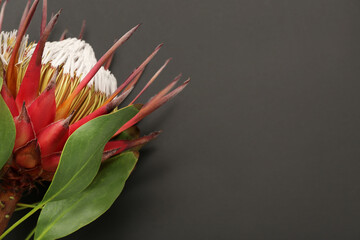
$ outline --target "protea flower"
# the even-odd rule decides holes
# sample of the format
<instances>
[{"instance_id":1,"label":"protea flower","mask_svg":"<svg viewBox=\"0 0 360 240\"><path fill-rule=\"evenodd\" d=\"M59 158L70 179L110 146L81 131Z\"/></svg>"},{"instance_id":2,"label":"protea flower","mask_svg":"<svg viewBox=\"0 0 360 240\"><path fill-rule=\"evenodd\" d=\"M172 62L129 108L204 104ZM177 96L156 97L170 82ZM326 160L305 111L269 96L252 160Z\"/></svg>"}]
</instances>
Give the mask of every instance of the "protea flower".
<instances>
[{"instance_id":1,"label":"protea flower","mask_svg":"<svg viewBox=\"0 0 360 240\"><path fill-rule=\"evenodd\" d=\"M66 142L80 127L101 116L118 111L120 105L133 89L145 67L157 53L162 45L157 46L153 52L137 67L118 88L116 80L109 70L111 59L116 49L125 43L140 25L135 26L126 33L97 61L91 46L80 38L65 38L65 33L58 42L46 42L59 16L60 11L52 16L51 20L46 24L46 10L47 2L44 0L41 27L41 36L38 43L28 43L28 37L25 33L39 1L35 0L30 7L30 0L24 10L18 30L0 33L0 75L3 80L1 95L11 113L16 129L16 137L11 155L2 169L0 204L0 232L4 231L18 201L25 191L30 191L38 182L51 181L58 166ZM120 128L113 135L103 150L101 162L105 162L110 158L127 150L144 144L157 136L160 132L155 132L139 138L135 124L180 92L188 84L188 80L178 87L172 90L180 78L180 74L171 83L144 105L135 104L138 98L158 76L168 63L170 58L155 74L129 105L135 111ZM3 3L0 18L0 31L6 3ZM126 132L132 136L126 139L117 137ZM80 147L77 151L83 151Z\"/></svg>"}]
</instances>

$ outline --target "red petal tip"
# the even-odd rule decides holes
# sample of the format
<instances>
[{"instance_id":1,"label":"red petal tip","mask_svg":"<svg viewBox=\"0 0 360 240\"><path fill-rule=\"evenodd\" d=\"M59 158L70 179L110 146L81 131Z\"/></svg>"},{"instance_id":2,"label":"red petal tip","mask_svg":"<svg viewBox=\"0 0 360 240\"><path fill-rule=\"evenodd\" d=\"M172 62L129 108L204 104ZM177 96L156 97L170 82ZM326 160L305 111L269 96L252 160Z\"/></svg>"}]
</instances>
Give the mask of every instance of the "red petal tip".
<instances>
[{"instance_id":1,"label":"red petal tip","mask_svg":"<svg viewBox=\"0 0 360 240\"><path fill-rule=\"evenodd\" d=\"M21 121L25 121L27 123L31 122L30 121L30 119L25 105L25 101L22 106L21 112L20 113L18 117L18 120Z\"/></svg>"},{"instance_id":2,"label":"red petal tip","mask_svg":"<svg viewBox=\"0 0 360 240\"><path fill-rule=\"evenodd\" d=\"M4 17L5 8L7 3L7 0L3 3L3 4L1 8L0 17L0 32L2 28L3 19ZM1 5L1 1L0 3Z\"/></svg>"},{"instance_id":3,"label":"red petal tip","mask_svg":"<svg viewBox=\"0 0 360 240\"><path fill-rule=\"evenodd\" d=\"M40 32L40 36L42 35L45 29L47 21L47 0L43 0L42 15L41 23Z\"/></svg>"},{"instance_id":4,"label":"red petal tip","mask_svg":"<svg viewBox=\"0 0 360 240\"><path fill-rule=\"evenodd\" d=\"M81 28L78 39L82 39L85 31L86 24L86 20L84 20L83 19Z\"/></svg>"},{"instance_id":5,"label":"red petal tip","mask_svg":"<svg viewBox=\"0 0 360 240\"><path fill-rule=\"evenodd\" d=\"M102 161L103 161L126 150L136 147L141 146L147 143L157 137L162 131L157 131L145 136L144 136L134 140L117 140L108 142L105 147L104 150Z\"/></svg>"},{"instance_id":6,"label":"red petal tip","mask_svg":"<svg viewBox=\"0 0 360 240\"><path fill-rule=\"evenodd\" d=\"M66 37L66 35L68 31L68 29L65 29L60 37L59 41L61 41L65 39Z\"/></svg>"},{"instance_id":7,"label":"red petal tip","mask_svg":"<svg viewBox=\"0 0 360 240\"><path fill-rule=\"evenodd\" d=\"M107 104L107 108L109 111L109 112L113 110L114 108L118 106L123 102L133 89L134 88L131 88L129 89L124 92L118 97L114 98L112 101Z\"/></svg>"},{"instance_id":8,"label":"red petal tip","mask_svg":"<svg viewBox=\"0 0 360 240\"><path fill-rule=\"evenodd\" d=\"M164 43L162 43L158 45L155 50L156 51L160 50L161 47L163 47Z\"/></svg>"},{"instance_id":9,"label":"red petal tip","mask_svg":"<svg viewBox=\"0 0 360 240\"><path fill-rule=\"evenodd\" d=\"M145 86L133 100L129 105L133 104L145 91L156 79L159 75L164 69L172 59L173 58L168 58L170 59L167 59L163 65L154 75L148 82Z\"/></svg>"},{"instance_id":10,"label":"red petal tip","mask_svg":"<svg viewBox=\"0 0 360 240\"><path fill-rule=\"evenodd\" d=\"M141 110L131 119L122 126L114 135L115 136L119 134L130 127L131 127L164 104L168 101L174 97L179 93L186 87L190 80L190 78L188 79L181 85L169 93L167 95L167 93L177 81L178 79L179 81L179 75L175 80L159 93L152 98L150 100L147 104L145 104Z\"/></svg>"}]
</instances>

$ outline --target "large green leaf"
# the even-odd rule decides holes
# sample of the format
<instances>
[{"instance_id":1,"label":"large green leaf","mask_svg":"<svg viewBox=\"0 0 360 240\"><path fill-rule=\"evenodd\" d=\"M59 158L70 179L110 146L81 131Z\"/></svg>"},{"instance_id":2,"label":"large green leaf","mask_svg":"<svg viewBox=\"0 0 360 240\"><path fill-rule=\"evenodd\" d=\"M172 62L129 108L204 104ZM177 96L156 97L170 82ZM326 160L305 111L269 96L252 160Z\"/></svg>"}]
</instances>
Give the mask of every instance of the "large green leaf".
<instances>
[{"instance_id":1,"label":"large green leaf","mask_svg":"<svg viewBox=\"0 0 360 240\"><path fill-rule=\"evenodd\" d=\"M48 240L57 239L66 236L93 221L105 212L114 202L121 192L128 177L135 166L138 157L132 152L127 152L106 161L103 165L96 177L89 187L82 192L74 195L70 198L58 201L50 202L44 207L40 214L36 229L35 238L37 240Z\"/></svg>"},{"instance_id":2,"label":"large green leaf","mask_svg":"<svg viewBox=\"0 0 360 240\"><path fill-rule=\"evenodd\" d=\"M3 166L8 160L12 152L14 145L16 133L15 125L11 113L2 97L0 96L0 170ZM0 90L1 90L3 82L3 80L1 76L0 78Z\"/></svg>"},{"instance_id":3,"label":"large green leaf","mask_svg":"<svg viewBox=\"0 0 360 240\"><path fill-rule=\"evenodd\" d=\"M99 117L83 125L70 136L65 146L61 156L60 162L52 182L43 199L42 203L63 199L71 196L85 189L91 182L94 178L100 166L102 154L105 145L112 136L119 128L136 114L138 110L132 106L129 106L107 115Z\"/></svg>"}]
</instances>

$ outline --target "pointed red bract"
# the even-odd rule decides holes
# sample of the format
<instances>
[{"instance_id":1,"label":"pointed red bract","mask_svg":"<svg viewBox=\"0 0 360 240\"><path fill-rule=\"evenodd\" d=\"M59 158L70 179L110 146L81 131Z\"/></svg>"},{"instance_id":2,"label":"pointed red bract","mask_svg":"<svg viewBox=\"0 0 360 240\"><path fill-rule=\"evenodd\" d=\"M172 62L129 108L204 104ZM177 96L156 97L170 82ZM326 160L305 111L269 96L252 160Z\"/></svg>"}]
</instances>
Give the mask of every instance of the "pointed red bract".
<instances>
[{"instance_id":1,"label":"pointed red bract","mask_svg":"<svg viewBox=\"0 0 360 240\"><path fill-rule=\"evenodd\" d=\"M62 149L68 136L68 133L70 117L66 118L68 119L61 120L51 124L39 132L37 136L38 143L40 147L41 155L43 157L47 156Z\"/></svg>"},{"instance_id":2,"label":"pointed red bract","mask_svg":"<svg viewBox=\"0 0 360 240\"><path fill-rule=\"evenodd\" d=\"M154 102L158 99L159 99L167 94L178 82L182 76L181 72L178 76L176 76L174 80L158 93L154 96L152 96L154 97L150 100Z\"/></svg>"},{"instance_id":3,"label":"pointed red bract","mask_svg":"<svg viewBox=\"0 0 360 240\"><path fill-rule=\"evenodd\" d=\"M157 137L161 132L162 131L158 131L150 134L146 136L133 140L117 140L108 142L105 146L103 155L102 160L103 161L126 150L139 146L143 145Z\"/></svg>"},{"instance_id":4,"label":"pointed red bract","mask_svg":"<svg viewBox=\"0 0 360 240\"><path fill-rule=\"evenodd\" d=\"M126 91L130 89L132 90L135 86L141 77L145 69L142 69L142 71L140 71L130 83L125 87L123 91Z\"/></svg>"},{"instance_id":5,"label":"pointed red bract","mask_svg":"<svg viewBox=\"0 0 360 240\"><path fill-rule=\"evenodd\" d=\"M130 148L147 143L148 142L158 136L161 132L162 131L156 131L146 136L133 140L119 140L111 141L106 144L104 148L104 151L117 150Z\"/></svg>"},{"instance_id":6,"label":"pointed red bract","mask_svg":"<svg viewBox=\"0 0 360 240\"><path fill-rule=\"evenodd\" d=\"M16 129L16 135L14 149L15 151L19 148L25 145L31 140L35 139L35 133L32 125L25 105L23 105L22 109L18 117L14 117L14 121Z\"/></svg>"},{"instance_id":7,"label":"pointed red bract","mask_svg":"<svg viewBox=\"0 0 360 240\"><path fill-rule=\"evenodd\" d=\"M16 97L16 103L19 109L20 109L24 101L27 106L33 102L35 98L39 95L39 86L41 71L41 60L45 44L61 12L61 9L50 21L44 30L39 42L36 47L30 61L23 79L18 93Z\"/></svg>"},{"instance_id":8,"label":"pointed red bract","mask_svg":"<svg viewBox=\"0 0 360 240\"><path fill-rule=\"evenodd\" d=\"M119 134L130 127L134 125L140 121L151 113L157 109L169 100L174 97L179 93L186 87L190 80L191 79L188 79L181 85L168 94L165 93L164 90L171 90L167 88L172 85L174 81L167 87L158 94L153 97L148 103L144 105L138 113L131 119L122 126L114 135L115 136ZM164 96L162 95L167 94Z\"/></svg>"},{"instance_id":9,"label":"pointed red bract","mask_svg":"<svg viewBox=\"0 0 360 240\"><path fill-rule=\"evenodd\" d=\"M55 117L56 110L55 93L55 87L56 87L54 79L49 83L49 84L47 88L40 94L28 108L28 112L34 128L36 134L43 128L50 124L54 121Z\"/></svg>"}]
</instances>

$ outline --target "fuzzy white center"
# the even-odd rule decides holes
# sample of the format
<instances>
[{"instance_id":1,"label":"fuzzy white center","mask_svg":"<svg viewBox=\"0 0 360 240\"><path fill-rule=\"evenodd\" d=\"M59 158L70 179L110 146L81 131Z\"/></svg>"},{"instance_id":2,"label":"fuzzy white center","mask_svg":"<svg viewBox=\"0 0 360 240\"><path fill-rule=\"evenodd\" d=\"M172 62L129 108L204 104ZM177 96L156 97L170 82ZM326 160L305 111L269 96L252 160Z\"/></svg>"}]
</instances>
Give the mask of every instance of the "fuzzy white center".
<instances>
[{"instance_id":1,"label":"fuzzy white center","mask_svg":"<svg viewBox=\"0 0 360 240\"><path fill-rule=\"evenodd\" d=\"M72 77L77 76L82 80L97 62L94 51L90 45L84 41L76 38L69 38L61 41L49 42L46 43L44 51L42 60L42 64L52 63L50 64L55 67L63 66L64 73L68 73ZM88 85L91 86L95 83L95 90L103 92L109 95L115 91L117 87L116 79L112 73L108 70L105 70L102 66L89 83Z\"/></svg>"}]
</instances>

